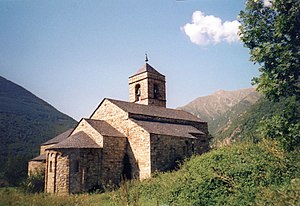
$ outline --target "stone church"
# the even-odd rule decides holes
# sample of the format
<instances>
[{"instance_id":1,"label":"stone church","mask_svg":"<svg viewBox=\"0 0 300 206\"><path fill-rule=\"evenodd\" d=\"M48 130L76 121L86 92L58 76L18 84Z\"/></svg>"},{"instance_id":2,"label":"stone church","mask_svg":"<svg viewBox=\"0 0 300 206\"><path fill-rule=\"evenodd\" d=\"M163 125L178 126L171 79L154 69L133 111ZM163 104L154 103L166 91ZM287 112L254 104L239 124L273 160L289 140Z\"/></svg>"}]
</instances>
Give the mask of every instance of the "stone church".
<instances>
[{"instance_id":1,"label":"stone church","mask_svg":"<svg viewBox=\"0 0 300 206\"><path fill-rule=\"evenodd\" d=\"M161 74L146 62L136 73L129 78L129 102L105 98L91 115L90 117L81 119L75 128L67 131L42 144L39 156L29 161L28 173L32 173L38 168L45 168L45 192L63 194L84 192L96 187L104 187L109 184L118 185L122 179L143 179L150 178L155 171L166 171L174 168L177 162L194 154L200 154L207 151L209 147L207 122L203 121L191 114L180 110L166 108L166 85L165 76Z\"/></svg>"}]
</instances>

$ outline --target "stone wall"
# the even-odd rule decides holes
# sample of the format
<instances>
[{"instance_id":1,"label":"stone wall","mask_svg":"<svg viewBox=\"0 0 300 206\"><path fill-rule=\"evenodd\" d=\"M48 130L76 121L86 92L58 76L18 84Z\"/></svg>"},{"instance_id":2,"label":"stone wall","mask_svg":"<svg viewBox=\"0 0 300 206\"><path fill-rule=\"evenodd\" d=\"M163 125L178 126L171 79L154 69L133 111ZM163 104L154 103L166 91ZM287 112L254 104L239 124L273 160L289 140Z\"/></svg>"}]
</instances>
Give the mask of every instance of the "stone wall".
<instances>
[{"instance_id":1,"label":"stone wall","mask_svg":"<svg viewBox=\"0 0 300 206\"><path fill-rule=\"evenodd\" d=\"M194 126L194 127L203 132L207 135L209 134L208 127L208 126L207 122L191 122L190 125Z\"/></svg>"},{"instance_id":2,"label":"stone wall","mask_svg":"<svg viewBox=\"0 0 300 206\"><path fill-rule=\"evenodd\" d=\"M128 143L127 153L130 155L132 152L133 157L130 157L132 162L131 163L133 167L133 173L132 173L134 178L145 179L151 177L151 172L150 151L150 134L142 128L130 120L128 120L127 123L128 130L128 134L127 134L129 145Z\"/></svg>"},{"instance_id":3,"label":"stone wall","mask_svg":"<svg viewBox=\"0 0 300 206\"><path fill-rule=\"evenodd\" d=\"M152 105L157 106L166 107L166 91L165 80L158 79L160 80L154 79L149 79L148 88L148 100L147 105ZM157 93L154 92L155 88L153 87L156 87L157 91Z\"/></svg>"},{"instance_id":4,"label":"stone wall","mask_svg":"<svg viewBox=\"0 0 300 206\"><path fill-rule=\"evenodd\" d=\"M53 169L55 173L55 193L64 194L68 194L69 192L69 185L70 187L69 178L69 156L65 153L56 152L56 157L55 168Z\"/></svg>"},{"instance_id":5,"label":"stone wall","mask_svg":"<svg viewBox=\"0 0 300 206\"><path fill-rule=\"evenodd\" d=\"M40 171L45 169L45 164L46 166L45 162L41 161L29 161L28 164L28 176L33 175L31 174L35 174Z\"/></svg>"},{"instance_id":6,"label":"stone wall","mask_svg":"<svg viewBox=\"0 0 300 206\"><path fill-rule=\"evenodd\" d=\"M56 151L50 150L51 151L47 151L46 156L47 156L46 160L45 181L45 192L49 193L53 193L68 194L69 192L69 158L67 154L61 153Z\"/></svg>"},{"instance_id":7,"label":"stone wall","mask_svg":"<svg viewBox=\"0 0 300 206\"><path fill-rule=\"evenodd\" d=\"M40 155L41 155L46 153L46 149L47 149L55 145L56 144L50 144L46 145L41 145L40 148Z\"/></svg>"},{"instance_id":8,"label":"stone wall","mask_svg":"<svg viewBox=\"0 0 300 206\"><path fill-rule=\"evenodd\" d=\"M101 174L102 174L101 178L103 182L103 184L108 184L112 183L117 185L121 182L122 178L123 164L123 160L125 155L126 149L127 139L124 137L111 137L105 136L104 139L103 155L102 164Z\"/></svg>"},{"instance_id":9,"label":"stone wall","mask_svg":"<svg viewBox=\"0 0 300 206\"><path fill-rule=\"evenodd\" d=\"M133 76L129 78L129 101L131 102L140 103L138 104L152 105L166 107L166 94L165 77L160 75L154 74L149 72L146 72ZM140 84L140 94L139 101L136 97L136 85ZM158 89L158 92L156 96L156 98L154 94L154 85L156 85Z\"/></svg>"},{"instance_id":10,"label":"stone wall","mask_svg":"<svg viewBox=\"0 0 300 206\"><path fill-rule=\"evenodd\" d=\"M36 174L35 173L40 170L45 170L46 166L46 161L40 160L31 160L29 161L28 162L28 176L32 174ZM40 155L46 154L46 149L47 149L55 145L56 144L50 144L48 145L41 145L40 148Z\"/></svg>"},{"instance_id":11,"label":"stone wall","mask_svg":"<svg viewBox=\"0 0 300 206\"><path fill-rule=\"evenodd\" d=\"M129 78L129 101L132 102L138 102L142 104L145 99L147 99L148 95L147 96L148 90L148 84L147 77L147 73L143 73ZM139 84L140 86L140 101L137 100L136 95L136 85Z\"/></svg>"},{"instance_id":12,"label":"stone wall","mask_svg":"<svg viewBox=\"0 0 300 206\"><path fill-rule=\"evenodd\" d=\"M163 135L151 135L151 172L160 171L165 171L176 168L176 162L181 161L187 157L190 157L194 152L195 154L195 143L196 139L179 137L175 137Z\"/></svg>"},{"instance_id":13,"label":"stone wall","mask_svg":"<svg viewBox=\"0 0 300 206\"><path fill-rule=\"evenodd\" d=\"M57 152L55 151L47 151L46 154L46 161L45 178L45 192L50 193L55 193L56 177L56 158Z\"/></svg>"},{"instance_id":14,"label":"stone wall","mask_svg":"<svg viewBox=\"0 0 300 206\"><path fill-rule=\"evenodd\" d=\"M100 120L104 120L110 124L110 123L115 122L121 122L128 119L128 113L127 113L112 103L107 99L105 99L99 106L91 116L90 119ZM115 127L117 130L124 134L122 127L118 126L118 124L115 125L118 127Z\"/></svg>"},{"instance_id":15,"label":"stone wall","mask_svg":"<svg viewBox=\"0 0 300 206\"><path fill-rule=\"evenodd\" d=\"M47 153L47 159L45 179L45 192L52 193L66 194L73 193L84 192L88 191L94 187L101 186L101 169L102 149L62 149L61 151L57 151L51 150ZM50 167L52 164L52 168Z\"/></svg>"},{"instance_id":16,"label":"stone wall","mask_svg":"<svg viewBox=\"0 0 300 206\"><path fill-rule=\"evenodd\" d=\"M90 190L101 186L101 165L102 153L102 149L75 149L68 152L70 159L70 193L86 192Z\"/></svg>"},{"instance_id":17,"label":"stone wall","mask_svg":"<svg viewBox=\"0 0 300 206\"><path fill-rule=\"evenodd\" d=\"M178 165L176 163L181 161L188 157L192 156L194 154L202 154L208 150L208 144L206 144L206 137L204 134L201 139L200 137L195 138L175 137L163 135L156 135L152 134L151 137L151 172L160 171L164 171L172 169Z\"/></svg>"},{"instance_id":18,"label":"stone wall","mask_svg":"<svg viewBox=\"0 0 300 206\"><path fill-rule=\"evenodd\" d=\"M197 154L202 154L209 151L210 148L209 143L208 135L203 135L195 134L193 135L197 137L196 138L194 142L194 153Z\"/></svg>"},{"instance_id":19,"label":"stone wall","mask_svg":"<svg viewBox=\"0 0 300 206\"><path fill-rule=\"evenodd\" d=\"M128 119L128 114L108 100L104 100L91 117L91 119L105 120L107 122L116 129L128 138L127 155L129 156L131 169L132 177L137 178L143 179L147 178L151 176L150 155L150 134L142 128L135 123Z\"/></svg>"}]
</instances>

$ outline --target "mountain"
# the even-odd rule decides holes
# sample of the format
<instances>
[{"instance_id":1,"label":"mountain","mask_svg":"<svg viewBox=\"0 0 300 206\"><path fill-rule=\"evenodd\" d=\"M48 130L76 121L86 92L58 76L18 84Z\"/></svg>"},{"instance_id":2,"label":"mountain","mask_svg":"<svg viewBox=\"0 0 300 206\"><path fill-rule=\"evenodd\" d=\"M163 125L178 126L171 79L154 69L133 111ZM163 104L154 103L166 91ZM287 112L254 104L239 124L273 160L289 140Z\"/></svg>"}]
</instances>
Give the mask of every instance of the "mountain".
<instances>
[{"instance_id":1,"label":"mountain","mask_svg":"<svg viewBox=\"0 0 300 206\"><path fill-rule=\"evenodd\" d=\"M282 98L278 101L274 102L269 101L262 95L257 92L253 89L241 89L243 90L231 91L225 91L221 90L205 97L200 97L180 109L190 112L207 121L210 134L212 135L211 145L214 147L231 144L233 142L242 140L246 140L252 142L257 142L264 136L260 131L263 125L262 120L271 118L282 113L283 110L291 112L284 115L290 116L298 113L293 108L300 108L300 102L293 97L289 98ZM278 120L274 126L284 125L287 123Z\"/></svg>"},{"instance_id":2,"label":"mountain","mask_svg":"<svg viewBox=\"0 0 300 206\"><path fill-rule=\"evenodd\" d=\"M184 106L179 108L183 110L191 113L204 120L208 122L209 129L210 133L214 136L219 132L230 126L231 122L245 114L246 110L252 105L256 103L261 96L254 88L249 88L232 91L220 90L212 94L207 96L199 97L191 102Z\"/></svg>"},{"instance_id":3,"label":"mountain","mask_svg":"<svg viewBox=\"0 0 300 206\"><path fill-rule=\"evenodd\" d=\"M261 97L261 95L257 92L255 91L250 93L242 99L236 104L234 105L230 108L224 113L217 118L216 118L208 123L210 123L210 131L212 132L213 136L219 136L220 133L225 132L227 128L231 126L232 122L243 117L245 115L252 105L256 104L256 103Z\"/></svg>"},{"instance_id":4,"label":"mountain","mask_svg":"<svg viewBox=\"0 0 300 206\"><path fill-rule=\"evenodd\" d=\"M248 99L250 102L254 102L258 99L256 97L257 93L254 88L246 88L248 89L243 89L232 91L230 91L220 90L210 95L196 98L196 99L184 106L179 108L180 109L187 111L206 121L210 122L218 118L237 104L246 97L249 96ZM253 95L253 99L251 99L252 94Z\"/></svg>"},{"instance_id":5,"label":"mountain","mask_svg":"<svg viewBox=\"0 0 300 206\"><path fill-rule=\"evenodd\" d=\"M213 144L216 146L220 145L229 144L234 141L245 140L256 142L262 137L260 132L258 132L260 125L262 125L261 121L264 119L268 119L276 115L281 114L283 110L292 112L294 116L298 112L292 108L300 108L300 102L291 98L282 98L277 102L272 102L263 97L257 101L257 102L246 109L243 114L237 118L232 119L232 121L225 127L220 128L214 135ZM298 106L290 106L295 104ZM277 124L281 124L280 120ZM226 118L225 114L223 118ZM274 125L275 127L279 125Z\"/></svg>"},{"instance_id":6,"label":"mountain","mask_svg":"<svg viewBox=\"0 0 300 206\"><path fill-rule=\"evenodd\" d=\"M70 117L62 113L44 101L22 87L0 76L0 138L1 142L0 147L0 179L5 179L8 172L9 174L9 168L13 169L13 165L22 164L39 153L39 145L60 133L61 133L75 126L76 121ZM19 169L24 171L24 166Z\"/></svg>"}]
</instances>

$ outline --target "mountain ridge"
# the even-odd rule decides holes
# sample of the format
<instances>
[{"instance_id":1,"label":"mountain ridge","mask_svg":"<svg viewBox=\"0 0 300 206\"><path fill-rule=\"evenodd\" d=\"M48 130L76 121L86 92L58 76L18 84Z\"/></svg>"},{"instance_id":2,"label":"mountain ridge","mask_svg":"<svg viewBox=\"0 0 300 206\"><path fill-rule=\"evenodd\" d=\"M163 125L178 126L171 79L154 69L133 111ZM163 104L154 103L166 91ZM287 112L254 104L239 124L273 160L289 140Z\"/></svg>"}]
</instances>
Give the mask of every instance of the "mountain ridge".
<instances>
[{"instance_id":1,"label":"mountain ridge","mask_svg":"<svg viewBox=\"0 0 300 206\"><path fill-rule=\"evenodd\" d=\"M211 121L223 114L251 93L257 93L254 88L243 88L245 89L233 90L234 91L219 90L215 92L210 95L204 96L199 97L193 100L189 103L179 108L187 111L199 117L200 119L201 117L206 121Z\"/></svg>"}]
</instances>

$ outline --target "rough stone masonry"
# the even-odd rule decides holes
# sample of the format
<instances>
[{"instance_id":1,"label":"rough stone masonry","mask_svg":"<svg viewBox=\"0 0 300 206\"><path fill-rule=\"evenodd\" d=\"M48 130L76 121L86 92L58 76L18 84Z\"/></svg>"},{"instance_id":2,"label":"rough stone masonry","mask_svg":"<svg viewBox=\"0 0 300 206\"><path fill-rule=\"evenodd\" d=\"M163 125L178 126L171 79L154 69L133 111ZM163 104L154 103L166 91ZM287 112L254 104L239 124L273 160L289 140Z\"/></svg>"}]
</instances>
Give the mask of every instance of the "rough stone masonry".
<instances>
[{"instance_id":1,"label":"rough stone masonry","mask_svg":"<svg viewBox=\"0 0 300 206\"><path fill-rule=\"evenodd\" d=\"M129 102L105 98L96 109L89 118L80 120L76 127L57 136L41 145L40 156L29 161L28 173L32 174L39 169L45 170L45 192L50 193L66 194L84 192L104 188L108 185L119 185L122 179L149 179L154 172L174 169L178 162L194 154L202 154L209 149L207 122L201 120L192 114L179 110L166 108L166 85L165 76L161 74L146 62L133 76L129 77Z\"/></svg>"}]
</instances>

